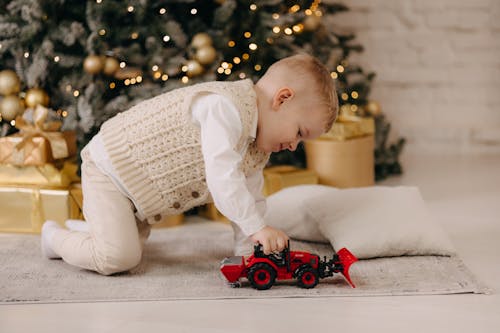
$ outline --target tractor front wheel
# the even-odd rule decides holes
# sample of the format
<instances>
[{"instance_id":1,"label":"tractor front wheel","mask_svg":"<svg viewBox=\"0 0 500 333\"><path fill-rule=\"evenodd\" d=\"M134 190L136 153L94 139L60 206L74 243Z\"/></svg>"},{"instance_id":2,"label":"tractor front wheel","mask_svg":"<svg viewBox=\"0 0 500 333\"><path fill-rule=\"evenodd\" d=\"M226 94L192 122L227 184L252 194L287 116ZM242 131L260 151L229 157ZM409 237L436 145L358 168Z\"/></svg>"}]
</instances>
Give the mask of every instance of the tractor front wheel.
<instances>
[{"instance_id":1,"label":"tractor front wheel","mask_svg":"<svg viewBox=\"0 0 500 333\"><path fill-rule=\"evenodd\" d=\"M313 288L318 284L319 280L318 274L316 270L309 266L303 268L298 272L297 277L297 283L299 287L307 289Z\"/></svg>"},{"instance_id":2,"label":"tractor front wheel","mask_svg":"<svg viewBox=\"0 0 500 333\"><path fill-rule=\"evenodd\" d=\"M276 272L273 267L266 263L257 263L250 268L248 274L248 279L253 287L259 290L265 290L271 288L275 281L276 277Z\"/></svg>"}]
</instances>

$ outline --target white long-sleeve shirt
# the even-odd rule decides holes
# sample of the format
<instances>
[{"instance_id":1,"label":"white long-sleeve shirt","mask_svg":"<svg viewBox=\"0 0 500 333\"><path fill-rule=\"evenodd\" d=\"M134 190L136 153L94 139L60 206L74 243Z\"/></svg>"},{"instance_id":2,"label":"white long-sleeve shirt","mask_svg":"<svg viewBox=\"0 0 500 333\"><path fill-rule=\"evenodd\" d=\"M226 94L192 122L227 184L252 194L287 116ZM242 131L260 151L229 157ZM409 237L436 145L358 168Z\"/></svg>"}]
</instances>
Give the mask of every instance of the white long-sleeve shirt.
<instances>
[{"instance_id":1,"label":"white long-sleeve shirt","mask_svg":"<svg viewBox=\"0 0 500 333\"><path fill-rule=\"evenodd\" d=\"M199 125L201 130L201 146L204 159L207 185L217 208L221 213L240 227L247 236L251 235L264 227L263 216L266 208L265 199L262 194L263 176L260 171L246 177L239 166L246 152L235 150L235 146L242 134L242 127L238 111L232 102L226 97L216 94L205 94L197 97L193 102L191 108L193 123ZM133 197L120 180L112 165L101 138L98 133L89 144L89 150L92 158L98 167L112 178L116 186L128 197L135 202ZM257 119L255 119L252 130L252 134L255 139L257 128ZM146 217L138 210L137 215L141 220Z\"/></svg>"}]
</instances>

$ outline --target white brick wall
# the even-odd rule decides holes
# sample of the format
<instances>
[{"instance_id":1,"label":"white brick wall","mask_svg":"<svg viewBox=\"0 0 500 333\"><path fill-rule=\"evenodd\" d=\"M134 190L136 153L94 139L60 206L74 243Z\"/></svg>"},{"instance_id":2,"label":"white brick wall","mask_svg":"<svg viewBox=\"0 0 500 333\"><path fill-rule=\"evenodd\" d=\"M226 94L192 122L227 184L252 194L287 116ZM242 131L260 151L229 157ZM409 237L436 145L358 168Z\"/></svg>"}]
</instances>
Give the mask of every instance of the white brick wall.
<instances>
[{"instance_id":1,"label":"white brick wall","mask_svg":"<svg viewBox=\"0 0 500 333\"><path fill-rule=\"evenodd\" d=\"M326 23L356 34L357 40L366 50L362 53L351 57L352 61L361 64L365 69L378 73L372 88L371 98L379 102L393 126L392 136L401 135L408 139L407 150L415 151L480 153L487 152L500 153L500 0L344 0L345 4L350 7L350 11L325 18Z\"/></svg>"}]
</instances>

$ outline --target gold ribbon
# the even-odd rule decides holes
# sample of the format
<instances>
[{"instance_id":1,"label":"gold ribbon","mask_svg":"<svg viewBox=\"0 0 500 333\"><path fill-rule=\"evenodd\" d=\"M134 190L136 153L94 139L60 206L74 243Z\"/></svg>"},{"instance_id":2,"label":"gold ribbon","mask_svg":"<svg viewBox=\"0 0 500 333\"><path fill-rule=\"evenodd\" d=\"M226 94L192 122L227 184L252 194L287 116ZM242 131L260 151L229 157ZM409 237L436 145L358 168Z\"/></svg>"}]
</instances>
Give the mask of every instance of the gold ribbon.
<instances>
[{"instance_id":1,"label":"gold ribbon","mask_svg":"<svg viewBox=\"0 0 500 333\"><path fill-rule=\"evenodd\" d=\"M68 157L69 153L67 143L63 135L59 131L63 123L59 121L46 121L48 116L48 109L42 106L38 105L33 113L33 125L28 123L20 116L16 117L16 128L18 128L22 137L22 141L18 143L15 147L18 150L22 150L26 143L34 137L44 137L49 143L51 148L53 159L59 159Z\"/></svg>"}]
</instances>

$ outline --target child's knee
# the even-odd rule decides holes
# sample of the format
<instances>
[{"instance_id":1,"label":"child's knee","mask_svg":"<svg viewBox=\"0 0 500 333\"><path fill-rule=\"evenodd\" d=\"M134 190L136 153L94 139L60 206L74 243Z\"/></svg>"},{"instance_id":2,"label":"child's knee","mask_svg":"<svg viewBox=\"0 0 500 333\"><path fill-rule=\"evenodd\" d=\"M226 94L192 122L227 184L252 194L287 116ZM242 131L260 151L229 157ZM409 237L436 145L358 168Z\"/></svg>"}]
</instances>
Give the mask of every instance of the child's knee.
<instances>
[{"instance_id":1,"label":"child's knee","mask_svg":"<svg viewBox=\"0 0 500 333\"><path fill-rule=\"evenodd\" d=\"M96 270L101 274L106 275L110 275L115 273L124 272L129 270L135 267L140 263L142 256L142 251L140 247L133 249L130 248L116 249L110 253L110 252L100 255L96 253L95 264L96 262Z\"/></svg>"}]
</instances>

